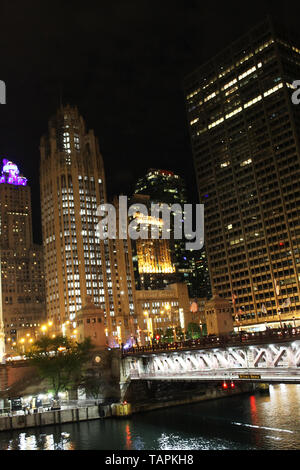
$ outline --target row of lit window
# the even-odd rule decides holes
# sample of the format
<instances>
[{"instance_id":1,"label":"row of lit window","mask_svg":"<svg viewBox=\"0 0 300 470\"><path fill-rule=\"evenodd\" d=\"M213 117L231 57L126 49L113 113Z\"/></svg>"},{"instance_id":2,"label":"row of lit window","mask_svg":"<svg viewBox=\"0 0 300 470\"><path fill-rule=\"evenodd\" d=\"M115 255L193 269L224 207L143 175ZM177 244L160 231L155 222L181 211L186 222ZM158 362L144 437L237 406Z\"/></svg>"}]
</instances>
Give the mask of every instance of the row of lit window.
<instances>
[{"instance_id":1,"label":"row of lit window","mask_svg":"<svg viewBox=\"0 0 300 470\"><path fill-rule=\"evenodd\" d=\"M225 70L218 75L218 79L223 77L229 73L236 67L237 67L255 55L251 53L250 53ZM260 52L265 48L274 43L274 42L273 38L262 45L255 49L255 53L259 53ZM192 98L201 91L201 88L198 88L186 97L187 99L188 100ZM213 80L212 80L206 85L202 88L204 89L215 82L216 82L217 78L216 76Z\"/></svg>"}]
</instances>

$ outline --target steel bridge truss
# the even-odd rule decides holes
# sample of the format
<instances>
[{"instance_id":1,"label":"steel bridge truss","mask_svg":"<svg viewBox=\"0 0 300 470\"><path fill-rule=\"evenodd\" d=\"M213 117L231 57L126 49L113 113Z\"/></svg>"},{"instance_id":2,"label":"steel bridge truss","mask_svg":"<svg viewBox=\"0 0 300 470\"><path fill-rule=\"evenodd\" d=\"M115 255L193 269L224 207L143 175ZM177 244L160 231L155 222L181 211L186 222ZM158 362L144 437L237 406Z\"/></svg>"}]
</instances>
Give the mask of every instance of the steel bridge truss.
<instances>
[{"instance_id":1,"label":"steel bridge truss","mask_svg":"<svg viewBox=\"0 0 300 470\"><path fill-rule=\"evenodd\" d=\"M260 373L271 381L281 380L286 381L300 382L300 340L276 344L250 345L222 348L184 351L164 352L128 357L124 358L124 373L131 379L187 379L195 380L219 378L230 374L235 376L246 371L253 373Z\"/></svg>"}]
</instances>

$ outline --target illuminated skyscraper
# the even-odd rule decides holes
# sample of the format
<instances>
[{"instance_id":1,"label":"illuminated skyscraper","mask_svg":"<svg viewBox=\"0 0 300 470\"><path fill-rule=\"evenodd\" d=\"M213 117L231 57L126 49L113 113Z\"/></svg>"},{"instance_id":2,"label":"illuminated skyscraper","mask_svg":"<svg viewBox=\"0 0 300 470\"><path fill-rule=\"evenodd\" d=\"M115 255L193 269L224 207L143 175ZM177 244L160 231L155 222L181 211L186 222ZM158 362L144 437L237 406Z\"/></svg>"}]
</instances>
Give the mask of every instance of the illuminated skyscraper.
<instances>
[{"instance_id":1,"label":"illuminated skyscraper","mask_svg":"<svg viewBox=\"0 0 300 470\"><path fill-rule=\"evenodd\" d=\"M0 362L2 362L3 357L5 353L5 334L4 330L3 313L2 294L2 281L1 262L1 257L0 259Z\"/></svg>"},{"instance_id":2,"label":"illuminated skyscraper","mask_svg":"<svg viewBox=\"0 0 300 470\"><path fill-rule=\"evenodd\" d=\"M170 240L161 238L161 233L163 226L163 220L160 218L149 216L146 217L138 211L139 204L144 205L150 214L151 208L151 201L148 195L143 195L135 194L131 200L132 206L136 204L137 210L134 216L135 220L140 224L145 224L148 229L148 239L141 238L131 242L132 246L134 271L135 275L136 289L163 289L167 284L176 282L175 266L173 263L170 245ZM158 227L159 238L155 239L151 238L150 233L153 226Z\"/></svg>"},{"instance_id":3,"label":"illuminated skyscraper","mask_svg":"<svg viewBox=\"0 0 300 470\"><path fill-rule=\"evenodd\" d=\"M42 247L33 243L31 208L31 197L30 188L27 184L27 179L20 175L17 165L4 158L2 165L0 179L0 236L1 258L2 290L2 315L8 352L12 345L17 346L17 341L20 336L20 332L25 333L33 338L41 323L46 319L43 253Z\"/></svg>"},{"instance_id":4,"label":"illuminated skyscraper","mask_svg":"<svg viewBox=\"0 0 300 470\"><path fill-rule=\"evenodd\" d=\"M184 239L180 240L174 239L173 235L172 224L171 227L170 240L165 240L168 244L170 263L174 267L173 274L173 279L169 282L185 282L188 287L190 297L210 297L211 292L207 261L205 250L186 250L185 246L186 240ZM135 192L135 197L138 195L148 195L150 202L161 204L161 203L170 205L179 203L183 211L183 205L188 203L185 182L180 176L170 171L158 169L150 169L146 174L137 181Z\"/></svg>"},{"instance_id":5,"label":"illuminated skyscraper","mask_svg":"<svg viewBox=\"0 0 300 470\"><path fill-rule=\"evenodd\" d=\"M121 258L128 258L127 240L100 240L96 233L99 220L97 214L97 207L106 202L106 193L104 167L97 139L92 130L86 131L84 121L75 107L67 106L59 109L55 117L49 121L49 133L41 139L41 158L40 175L43 239L45 253L47 308L47 317L59 326L68 321L72 322L76 327L76 312L85 306L88 298L105 312L107 333L111 338L111 343L117 343L125 340L132 333L130 329L133 324L134 308L130 272L126 271L125 261L121 268Z\"/></svg>"},{"instance_id":6,"label":"illuminated skyscraper","mask_svg":"<svg viewBox=\"0 0 300 470\"><path fill-rule=\"evenodd\" d=\"M186 102L200 201L205 204L205 245L207 250L212 287L224 298L232 299L233 313L236 324L250 325L259 323L287 321L292 324L300 315L300 250L299 202L300 198L300 142L299 138L300 108L291 102L292 82L300 77L300 47L270 21L266 20L243 36L185 79Z\"/></svg>"}]
</instances>

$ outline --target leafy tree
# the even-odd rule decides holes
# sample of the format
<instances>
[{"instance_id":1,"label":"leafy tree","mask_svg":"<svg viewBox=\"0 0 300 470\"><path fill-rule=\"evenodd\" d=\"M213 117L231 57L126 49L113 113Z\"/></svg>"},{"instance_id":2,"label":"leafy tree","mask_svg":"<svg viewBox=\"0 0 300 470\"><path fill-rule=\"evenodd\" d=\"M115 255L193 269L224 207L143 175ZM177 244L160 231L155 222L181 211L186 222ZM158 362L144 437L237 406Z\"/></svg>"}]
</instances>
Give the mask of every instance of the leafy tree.
<instances>
[{"instance_id":1,"label":"leafy tree","mask_svg":"<svg viewBox=\"0 0 300 470\"><path fill-rule=\"evenodd\" d=\"M188 324L187 333L187 339L197 339L201 337L201 331L200 326L196 323L191 322Z\"/></svg>"},{"instance_id":2,"label":"leafy tree","mask_svg":"<svg viewBox=\"0 0 300 470\"><path fill-rule=\"evenodd\" d=\"M163 342L164 338L164 334L163 329L159 329L155 330L153 337L154 342ZM156 337L158 334L159 338L157 341Z\"/></svg>"},{"instance_id":3,"label":"leafy tree","mask_svg":"<svg viewBox=\"0 0 300 470\"><path fill-rule=\"evenodd\" d=\"M170 327L166 329L164 337L166 342L172 343L173 341L174 343L174 332L173 328L170 328Z\"/></svg>"},{"instance_id":4,"label":"leafy tree","mask_svg":"<svg viewBox=\"0 0 300 470\"><path fill-rule=\"evenodd\" d=\"M208 325L204 324L202 326L202 336L207 336L207 326Z\"/></svg>"},{"instance_id":5,"label":"leafy tree","mask_svg":"<svg viewBox=\"0 0 300 470\"><path fill-rule=\"evenodd\" d=\"M176 340L179 341L183 341L184 339L184 333L181 327L182 326L178 326L175 328L176 336Z\"/></svg>"},{"instance_id":6,"label":"leafy tree","mask_svg":"<svg viewBox=\"0 0 300 470\"><path fill-rule=\"evenodd\" d=\"M81 383L83 379L85 364L89 361L93 347L90 338L86 338L82 343L75 342L66 337L60 336L53 338L44 335L40 340L36 341L26 354L27 359L32 366L36 367L41 378L49 380L55 400L60 392L73 389Z\"/></svg>"},{"instance_id":7,"label":"leafy tree","mask_svg":"<svg viewBox=\"0 0 300 470\"><path fill-rule=\"evenodd\" d=\"M87 370L80 384L85 390L86 393L88 397L90 396L93 398L97 399L101 393L102 393L105 386L105 382L100 372L92 369L88 369L90 370Z\"/></svg>"}]
</instances>

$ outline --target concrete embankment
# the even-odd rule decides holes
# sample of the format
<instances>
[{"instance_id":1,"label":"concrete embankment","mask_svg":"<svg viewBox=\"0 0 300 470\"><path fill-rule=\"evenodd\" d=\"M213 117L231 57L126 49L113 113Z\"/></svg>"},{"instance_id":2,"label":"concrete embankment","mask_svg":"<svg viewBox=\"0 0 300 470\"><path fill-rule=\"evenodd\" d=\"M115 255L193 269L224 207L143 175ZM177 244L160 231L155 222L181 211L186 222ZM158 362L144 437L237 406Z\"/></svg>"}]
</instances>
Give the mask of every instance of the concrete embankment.
<instances>
[{"instance_id":1,"label":"concrete embankment","mask_svg":"<svg viewBox=\"0 0 300 470\"><path fill-rule=\"evenodd\" d=\"M132 413L137 413L155 410L189 404L198 403L202 401L214 400L217 399L240 395L240 394L251 393L253 392L253 386L244 386L242 389L225 392L219 390L211 389L201 394L186 398L181 398L169 399L166 401L159 401L161 402L152 401L145 403L138 403L132 405Z\"/></svg>"},{"instance_id":2,"label":"concrete embankment","mask_svg":"<svg viewBox=\"0 0 300 470\"><path fill-rule=\"evenodd\" d=\"M3 417L0 417L0 431L6 431L51 425L84 421L105 418L112 416L111 407L108 405L96 405L98 406L81 407L79 408L48 411L26 415L19 415Z\"/></svg>"},{"instance_id":3,"label":"concrete embankment","mask_svg":"<svg viewBox=\"0 0 300 470\"><path fill-rule=\"evenodd\" d=\"M7 431L23 429L68 423L77 423L83 421L101 419L114 417L118 417L117 408L118 404L106 405L100 405L81 407L71 409L67 409L47 411L28 415L20 415L0 417L0 431ZM192 396L177 396L160 398L160 400L150 399L148 401L135 403L131 401L131 413L133 414L194 403L234 396L255 391L252 384L244 384L236 390L231 390L225 392L214 387L199 391ZM125 412L123 418L128 417Z\"/></svg>"}]
</instances>

